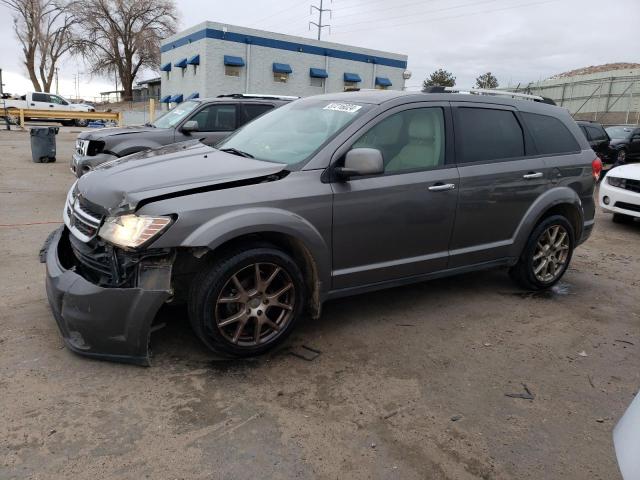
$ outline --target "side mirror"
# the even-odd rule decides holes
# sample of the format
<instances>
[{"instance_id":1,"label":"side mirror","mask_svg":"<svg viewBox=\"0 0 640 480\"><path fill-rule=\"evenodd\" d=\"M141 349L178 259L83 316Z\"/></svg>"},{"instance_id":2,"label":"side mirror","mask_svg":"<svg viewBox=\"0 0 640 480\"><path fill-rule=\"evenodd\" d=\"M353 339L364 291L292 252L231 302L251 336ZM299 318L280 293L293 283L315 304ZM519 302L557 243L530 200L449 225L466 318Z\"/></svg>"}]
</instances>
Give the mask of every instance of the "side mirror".
<instances>
[{"instance_id":1,"label":"side mirror","mask_svg":"<svg viewBox=\"0 0 640 480\"><path fill-rule=\"evenodd\" d=\"M379 150L371 148L358 148L348 151L345 157L345 166L334 169L338 175L345 179L355 176L362 176L380 174L384 172L384 163L382 154Z\"/></svg>"},{"instance_id":2,"label":"side mirror","mask_svg":"<svg viewBox=\"0 0 640 480\"><path fill-rule=\"evenodd\" d=\"M195 120L189 120L182 126L181 131L186 134L199 131L199 126L197 121Z\"/></svg>"}]
</instances>

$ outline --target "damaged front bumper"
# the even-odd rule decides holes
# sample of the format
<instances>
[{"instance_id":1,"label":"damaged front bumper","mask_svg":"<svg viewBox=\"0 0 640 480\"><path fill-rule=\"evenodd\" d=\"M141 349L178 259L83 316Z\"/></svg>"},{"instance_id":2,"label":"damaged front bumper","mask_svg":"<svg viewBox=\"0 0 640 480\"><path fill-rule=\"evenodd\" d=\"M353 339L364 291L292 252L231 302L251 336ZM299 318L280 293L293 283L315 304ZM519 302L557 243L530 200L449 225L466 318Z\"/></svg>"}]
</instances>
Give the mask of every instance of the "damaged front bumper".
<instances>
[{"instance_id":1,"label":"damaged front bumper","mask_svg":"<svg viewBox=\"0 0 640 480\"><path fill-rule=\"evenodd\" d=\"M63 226L53 236L46 251L46 291L52 311L67 347L78 354L99 359L148 366L150 362L149 341L153 319L162 305L171 295L170 285L171 265L149 265L144 276L140 276L136 286L131 288L112 288L99 286L87 280L76 271L76 264L68 239L69 232Z\"/></svg>"}]
</instances>

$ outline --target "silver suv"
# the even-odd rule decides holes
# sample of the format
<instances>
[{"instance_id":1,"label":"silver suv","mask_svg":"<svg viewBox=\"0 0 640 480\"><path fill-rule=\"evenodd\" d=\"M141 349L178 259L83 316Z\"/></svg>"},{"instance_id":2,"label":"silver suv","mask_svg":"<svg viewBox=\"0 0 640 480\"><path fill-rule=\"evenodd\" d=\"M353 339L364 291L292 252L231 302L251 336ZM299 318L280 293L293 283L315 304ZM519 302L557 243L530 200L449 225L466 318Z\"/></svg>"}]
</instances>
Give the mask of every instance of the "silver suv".
<instances>
[{"instance_id":1,"label":"silver suv","mask_svg":"<svg viewBox=\"0 0 640 480\"><path fill-rule=\"evenodd\" d=\"M284 96L251 94L229 94L211 98L201 98L188 99L162 115L156 121L144 125L90 130L80 133L76 142L76 147L71 159L70 166L72 172L78 178L103 163L135 153L190 139L197 139L208 145L213 145L230 135L233 131L257 117L296 98Z\"/></svg>"},{"instance_id":2,"label":"silver suv","mask_svg":"<svg viewBox=\"0 0 640 480\"><path fill-rule=\"evenodd\" d=\"M325 300L491 267L507 267L512 277L527 289L545 289L556 283L567 270L574 248L589 237L594 223L594 181L602 166L567 110L536 101L492 95L360 91L299 99L264 115L234 133L215 148L196 141L183 142L108 162L77 181L70 190L64 212L65 227L54 234L47 251L47 294L67 346L77 354L147 365L153 320L162 304L186 302L194 331L207 346L216 351L237 356L258 355L283 341L306 312L316 319Z\"/></svg>"}]
</instances>

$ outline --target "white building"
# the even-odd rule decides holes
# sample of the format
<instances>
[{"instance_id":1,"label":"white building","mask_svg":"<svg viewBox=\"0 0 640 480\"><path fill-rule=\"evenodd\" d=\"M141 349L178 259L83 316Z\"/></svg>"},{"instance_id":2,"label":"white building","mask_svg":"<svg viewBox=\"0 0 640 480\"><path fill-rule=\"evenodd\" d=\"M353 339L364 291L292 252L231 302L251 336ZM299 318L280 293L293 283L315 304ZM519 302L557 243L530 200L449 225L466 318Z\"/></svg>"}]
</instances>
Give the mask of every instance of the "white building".
<instances>
[{"instance_id":1,"label":"white building","mask_svg":"<svg viewBox=\"0 0 640 480\"><path fill-rule=\"evenodd\" d=\"M204 22L166 39L161 46L161 101L173 103L195 97L213 97L221 94L240 93L251 93L305 96L329 92L344 91L346 87L403 89L405 81L403 77L407 64L407 56L398 54L350 46L211 22Z\"/></svg>"}]
</instances>

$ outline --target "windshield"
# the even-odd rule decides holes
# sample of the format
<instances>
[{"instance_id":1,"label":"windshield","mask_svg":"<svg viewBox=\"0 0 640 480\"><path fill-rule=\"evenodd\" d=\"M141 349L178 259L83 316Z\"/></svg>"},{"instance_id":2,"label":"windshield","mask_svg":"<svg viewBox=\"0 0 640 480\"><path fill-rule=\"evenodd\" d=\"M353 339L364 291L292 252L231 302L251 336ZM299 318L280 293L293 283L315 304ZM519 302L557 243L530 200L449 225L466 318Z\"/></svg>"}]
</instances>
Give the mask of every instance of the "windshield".
<instances>
[{"instance_id":1,"label":"windshield","mask_svg":"<svg viewBox=\"0 0 640 480\"><path fill-rule=\"evenodd\" d=\"M175 107L156 120L152 125L158 128L172 128L180 122L198 106L200 102L192 101L187 101L180 104Z\"/></svg>"},{"instance_id":2,"label":"windshield","mask_svg":"<svg viewBox=\"0 0 640 480\"><path fill-rule=\"evenodd\" d=\"M259 117L239 130L233 135L215 146L221 150L232 149L262 160L293 165L308 159L312 154L339 131L364 113L370 107L359 104L324 100L304 99L306 100L295 101Z\"/></svg>"},{"instance_id":3,"label":"windshield","mask_svg":"<svg viewBox=\"0 0 640 480\"><path fill-rule=\"evenodd\" d=\"M633 129L628 127L609 127L605 129L609 136L613 139L626 139L631 133Z\"/></svg>"}]
</instances>

